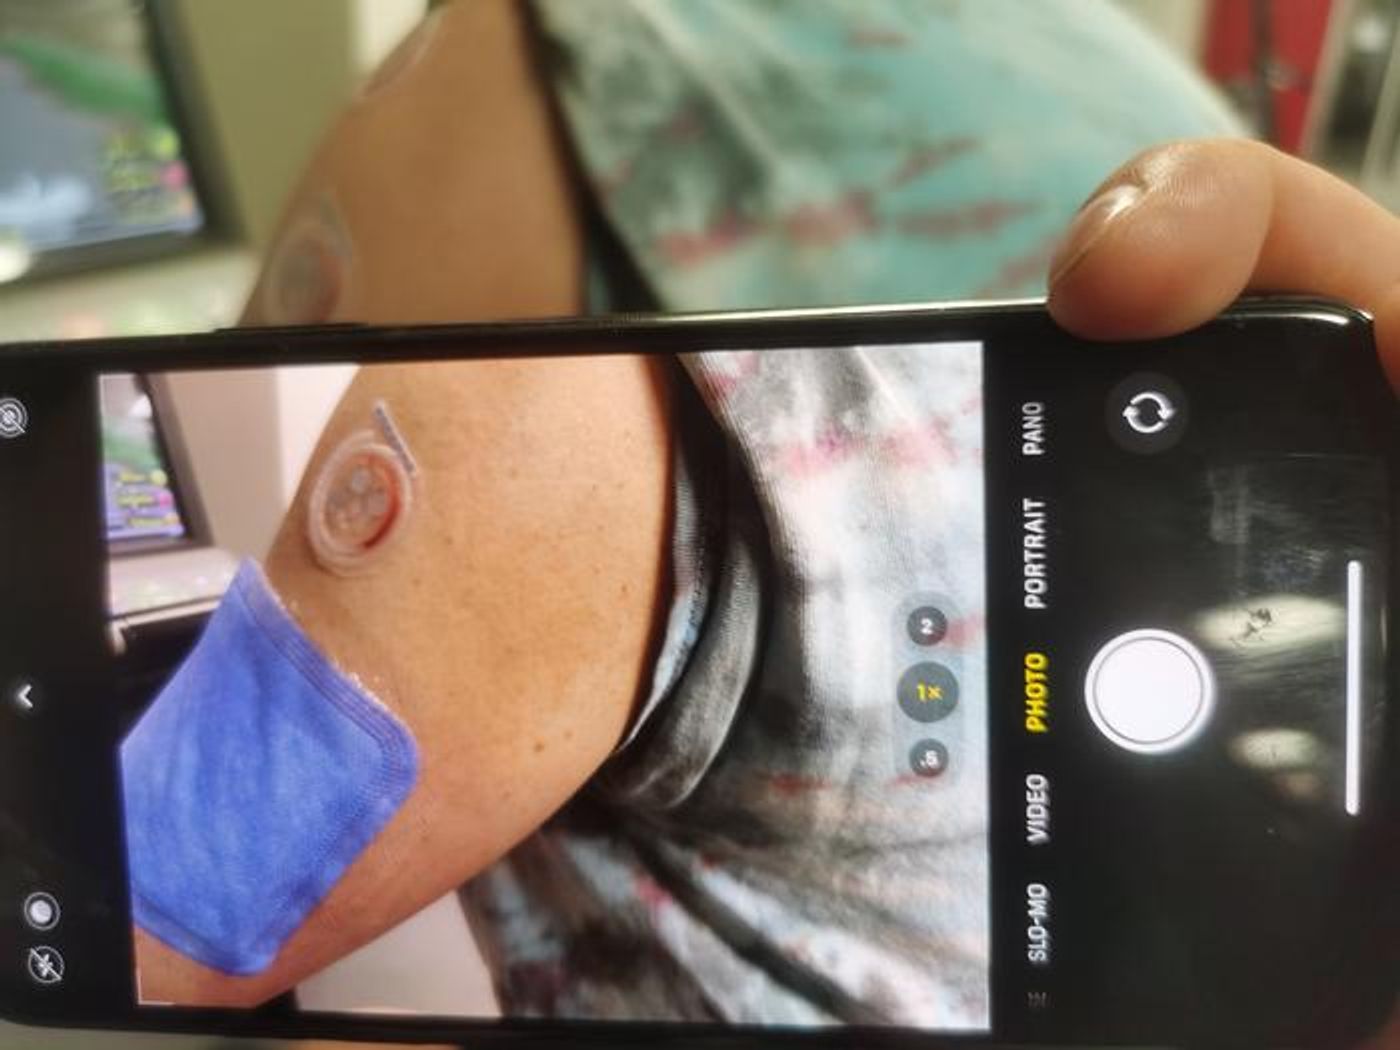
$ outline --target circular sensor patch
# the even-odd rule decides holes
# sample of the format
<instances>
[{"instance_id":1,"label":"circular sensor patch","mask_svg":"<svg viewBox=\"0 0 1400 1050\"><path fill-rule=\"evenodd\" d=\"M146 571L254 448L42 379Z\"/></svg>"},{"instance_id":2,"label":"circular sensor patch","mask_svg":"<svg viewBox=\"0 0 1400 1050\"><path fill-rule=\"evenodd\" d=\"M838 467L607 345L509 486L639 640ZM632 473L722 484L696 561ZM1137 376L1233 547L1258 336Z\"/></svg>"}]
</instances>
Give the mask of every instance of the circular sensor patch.
<instances>
[{"instance_id":1,"label":"circular sensor patch","mask_svg":"<svg viewBox=\"0 0 1400 1050\"><path fill-rule=\"evenodd\" d=\"M375 554L389 545L407 513L412 499L409 476L395 451L367 432L350 437L328 460L318 478L310 500L308 534L316 559L326 568L347 575L367 568Z\"/></svg>"}]
</instances>

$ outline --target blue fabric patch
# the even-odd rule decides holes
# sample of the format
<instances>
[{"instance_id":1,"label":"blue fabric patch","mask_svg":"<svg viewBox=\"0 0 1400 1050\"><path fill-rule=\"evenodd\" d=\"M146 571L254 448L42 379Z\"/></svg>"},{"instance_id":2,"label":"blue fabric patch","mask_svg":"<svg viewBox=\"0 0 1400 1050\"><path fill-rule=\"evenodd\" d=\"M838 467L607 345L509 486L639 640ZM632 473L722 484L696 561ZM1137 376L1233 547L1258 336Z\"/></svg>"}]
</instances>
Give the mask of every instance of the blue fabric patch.
<instances>
[{"instance_id":1,"label":"blue fabric patch","mask_svg":"<svg viewBox=\"0 0 1400 1050\"><path fill-rule=\"evenodd\" d=\"M257 566L246 561L192 652L123 743L121 751L127 844L135 922L155 937L198 962L231 975L256 975L272 963L281 947L405 801L417 778L417 748L407 729L385 708L329 663L278 602Z\"/></svg>"}]
</instances>

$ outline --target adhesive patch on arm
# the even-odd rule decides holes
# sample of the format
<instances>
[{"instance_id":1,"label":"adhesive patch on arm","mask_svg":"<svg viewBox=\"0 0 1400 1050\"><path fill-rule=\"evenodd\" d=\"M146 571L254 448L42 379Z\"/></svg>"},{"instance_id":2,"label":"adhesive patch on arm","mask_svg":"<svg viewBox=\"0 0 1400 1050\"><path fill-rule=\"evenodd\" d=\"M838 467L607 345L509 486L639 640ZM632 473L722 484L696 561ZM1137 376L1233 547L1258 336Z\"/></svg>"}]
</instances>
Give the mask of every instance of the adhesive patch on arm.
<instances>
[{"instance_id":1,"label":"adhesive patch on arm","mask_svg":"<svg viewBox=\"0 0 1400 1050\"><path fill-rule=\"evenodd\" d=\"M135 922L153 936L201 964L231 975L252 975L267 969L288 939L405 802L417 778L418 750L407 728L362 687L331 664L282 607L256 565L246 562L192 652L121 745L121 757L128 855Z\"/></svg>"},{"instance_id":2,"label":"adhesive patch on arm","mask_svg":"<svg viewBox=\"0 0 1400 1050\"><path fill-rule=\"evenodd\" d=\"M369 571L400 533L412 509L418 468L384 402L376 403L373 410L375 428L355 432L332 452L320 469L309 500L307 534L315 559L322 567L340 575L356 575Z\"/></svg>"}]
</instances>

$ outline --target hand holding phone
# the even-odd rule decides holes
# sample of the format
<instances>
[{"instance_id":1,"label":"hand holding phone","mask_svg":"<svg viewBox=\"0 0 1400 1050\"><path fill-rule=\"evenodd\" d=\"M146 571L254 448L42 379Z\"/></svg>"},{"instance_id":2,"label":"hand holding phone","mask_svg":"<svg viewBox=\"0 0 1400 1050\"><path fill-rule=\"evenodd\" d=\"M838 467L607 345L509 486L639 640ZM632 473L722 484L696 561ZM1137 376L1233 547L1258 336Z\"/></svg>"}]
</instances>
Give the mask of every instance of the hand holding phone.
<instances>
[{"instance_id":1,"label":"hand holding phone","mask_svg":"<svg viewBox=\"0 0 1400 1050\"><path fill-rule=\"evenodd\" d=\"M1323 296L1355 305L1373 316L1381 360L1396 387L1400 387L1400 219L1330 173L1257 142L1223 139L1170 143L1145 152L1111 174L1079 211L1051 264L1049 304L1052 315L1069 331L1094 339L1142 339L1174 334L1206 322L1243 294L1292 293Z\"/></svg>"},{"instance_id":2,"label":"hand holding phone","mask_svg":"<svg viewBox=\"0 0 1400 1050\"><path fill-rule=\"evenodd\" d=\"M1025 314L810 318L664 332L641 324L628 333L652 348L712 350L768 345L756 358L740 353L712 375L711 397L760 364L798 353L825 357L839 376L846 360L927 361L952 376L975 361L983 382L981 443L956 433L957 414L940 407L958 382L922 392L942 426L890 445L893 456L976 453L987 469L961 491L987 511L958 523L974 570L984 547L985 585L943 567L891 605L878 657L898 672L877 738L897 788L957 802L971 849L936 849L916 888L943 887L953 864L965 947L986 936L985 952L933 953L910 988L941 1010L961 988L963 1016L919 1025L997 1039L1295 1039L1330 1023L1332 1036L1370 1028L1395 988L1389 857L1393 857L1394 720L1384 712L1392 676L1380 632L1389 585L1390 427L1367 360L1354 318L1319 306L1239 312L1217 329L1148 349L1129 372L1115 349L1068 377L1041 352L1061 338ZM1162 226L1151 210L1178 198L1146 193L1104 228L1084 220L1088 249L1057 275L1051 306L1067 324L1104 335L1160 334L1199 322L1247 278L1251 235L1264 247L1256 277L1268 287L1316 286L1380 306L1384 356L1384 253L1377 244L1367 267L1305 266L1272 212L1219 245L1183 236L1177 254L1134 237ZM112 840L121 815L111 809L81 830L95 877L73 893L25 895L22 941L61 914L29 952L31 981L67 998L20 996L17 1012L65 1020L412 1037L488 1034L469 1022L339 1014L278 1002L250 1016L158 1005L120 960L131 936L120 923L130 901ZM862 1028L862 1039L899 1042L918 1037L884 1005L860 996L859 970L763 951L761 967L791 1000ZM756 944L752 914L715 912L712 897L673 892L692 883L664 835L634 854L668 900L701 914L722 945ZM116 744L161 686L132 682L122 718L93 722L86 789L108 788ZM841 470L862 430L848 425L778 449L797 472ZM43 609L91 608L91 576L69 555L60 588L35 604L29 651L44 654ZM194 498L171 485L177 522L128 514L114 554L199 521ZM455 338L592 345L601 333L581 328L454 333ZM373 333L343 341L294 336L302 359L375 358ZM828 778L778 771L776 797L803 800L789 810L817 815ZM15 852L72 872L75 841L37 836ZM505 865L465 900L481 914L519 890ZM181 360L181 365L251 365L251 344L224 343ZM126 607L113 623L130 652L152 651L141 611ZM907 833L942 810L887 824L878 805L862 823L865 837ZM1314 177L1286 170L1273 183L1316 205ZM1126 263L1142 285L1174 289L1147 302L1113 282ZM523 847L513 865L516 880L554 869ZM80 529L32 545L33 551L85 549ZM101 928L73 926L74 898L110 917ZM162 371L168 358L129 347L126 368ZM572 807L571 834L599 842L583 807ZM57 689L59 708L95 693L91 682ZM492 1036L540 1034L537 1024L495 1022ZM74 791L47 802L49 816L95 796ZM1142 164L1178 190L1185 173L1147 160ZM26 679L15 692L35 704L55 693ZM1376 232L1375 215L1346 200L1341 211ZM522 945L497 912L495 946ZM115 379L113 356L77 367ZM1327 1002L1337 972L1346 972L1349 997ZM724 1029L684 1027L676 1034L722 1040ZM76 942L88 963L74 971L61 962ZM678 974L643 965L674 995ZM984 639L970 633L969 618L985 605ZM1154 702L1146 721L1125 699L1136 695ZM366 401L352 425L380 426ZM1237 410L1251 396L1273 408L1269 414ZM434 357L437 333L408 341ZM855 618L857 643L881 616ZM167 1002L215 1002L187 989ZM825 739L816 755L841 755L841 742ZM715 825L742 833L739 812ZM1314 353L1338 339L1332 362ZM655 1021L654 1006L629 1016Z\"/></svg>"}]
</instances>

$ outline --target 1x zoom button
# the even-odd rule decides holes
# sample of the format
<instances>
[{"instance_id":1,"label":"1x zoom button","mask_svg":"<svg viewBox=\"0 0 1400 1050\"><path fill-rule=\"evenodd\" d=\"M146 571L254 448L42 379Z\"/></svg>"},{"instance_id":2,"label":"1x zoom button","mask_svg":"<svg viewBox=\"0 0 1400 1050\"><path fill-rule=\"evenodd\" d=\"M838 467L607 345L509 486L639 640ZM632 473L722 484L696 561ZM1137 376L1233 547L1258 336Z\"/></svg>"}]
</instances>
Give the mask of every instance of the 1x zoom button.
<instances>
[{"instance_id":1,"label":"1x zoom button","mask_svg":"<svg viewBox=\"0 0 1400 1050\"><path fill-rule=\"evenodd\" d=\"M923 723L935 722L948 716L957 705L959 694L958 682L950 670L942 664L931 662L920 662L907 669L900 678L897 688L897 696L900 707L910 718Z\"/></svg>"}]
</instances>

